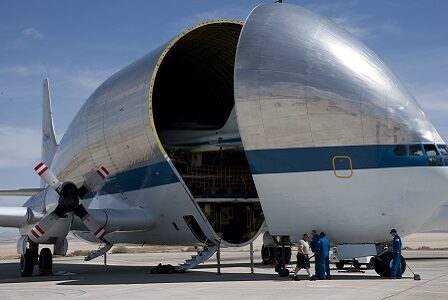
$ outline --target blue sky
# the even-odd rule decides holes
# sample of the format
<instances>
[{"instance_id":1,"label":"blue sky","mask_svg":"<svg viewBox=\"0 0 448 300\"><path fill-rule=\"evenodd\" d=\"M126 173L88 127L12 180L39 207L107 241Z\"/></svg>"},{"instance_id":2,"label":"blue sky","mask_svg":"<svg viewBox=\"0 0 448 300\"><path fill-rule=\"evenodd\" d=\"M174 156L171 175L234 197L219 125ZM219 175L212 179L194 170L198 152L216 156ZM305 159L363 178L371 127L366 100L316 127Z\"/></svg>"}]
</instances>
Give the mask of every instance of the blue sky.
<instances>
[{"instance_id":1,"label":"blue sky","mask_svg":"<svg viewBox=\"0 0 448 300\"><path fill-rule=\"evenodd\" d=\"M105 1L17 1L1 0L0 6L0 188L12 188L38 186L39 180L32 168L40 160L41 81L46 77L50 78L56 134L62 136L74 115L94 89L111 74L147 53L189 26L206 19L223 18L234 18L243 20L259 1ZM444 138L448 139L448 28L448 1L441 0L389 1L308 1L293 0L285 2L301 5L330 18L358 37L376 52L398 75L419 101Z\"/></svg>"}]
</instances>

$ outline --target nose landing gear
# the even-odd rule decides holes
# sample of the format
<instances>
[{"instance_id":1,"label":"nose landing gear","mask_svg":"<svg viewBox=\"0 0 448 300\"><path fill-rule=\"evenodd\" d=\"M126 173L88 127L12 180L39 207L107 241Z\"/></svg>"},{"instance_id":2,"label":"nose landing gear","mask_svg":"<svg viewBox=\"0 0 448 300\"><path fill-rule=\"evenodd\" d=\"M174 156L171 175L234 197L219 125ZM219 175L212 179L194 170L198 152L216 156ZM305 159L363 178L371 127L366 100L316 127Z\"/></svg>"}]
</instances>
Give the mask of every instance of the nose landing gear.
<instances>
[{"instance_id":1,"label":"nose landing gear","mask_svg":"<svg viewBox=\"0 0 448 300\"><path fill-rule=\"evenodd\" d=\"M38 244L30 243L30 247L26 249L25 253L21 255L20 262L20 272L23 277L32 277L34 269L34 265L39 265L39 275L43 276L47 276L52 275L52 265L53 267L52 258L52 251L48 248L43 248L38 255Z\"/></svg>"},{"instance_id":2,"label":"nose landing gear","mask_svg":"<svg viewBox=\"0 0 448 300\"><path fill-rule=\"evenodd\" d=\"M52 254L50 249L48 248L44 248L40 251L39 260L39 275L44 276L48 276L53 275L52 270L53 263L52 262Z\"/></svg>"}]
</instances>

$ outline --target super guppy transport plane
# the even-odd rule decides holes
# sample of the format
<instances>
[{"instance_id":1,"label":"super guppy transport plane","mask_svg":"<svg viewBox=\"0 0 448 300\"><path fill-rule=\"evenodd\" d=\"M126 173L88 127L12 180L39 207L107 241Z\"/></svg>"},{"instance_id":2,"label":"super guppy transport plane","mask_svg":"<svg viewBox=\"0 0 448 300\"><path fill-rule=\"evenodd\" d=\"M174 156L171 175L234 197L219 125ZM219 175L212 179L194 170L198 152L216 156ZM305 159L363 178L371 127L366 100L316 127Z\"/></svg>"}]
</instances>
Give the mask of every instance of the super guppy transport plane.
<instances>
[{"instance_id":1,"label":"super guppy transport plane","mask_svg":"<svg viewBox=\"0 0 448 300\"><path fill-rule=\"evenodd\" d=\"M286 249L304 233L313 230L325 231L342 257L349 258L373 255L375 270L382 276L388 276L391 257L388 231L395 226L405 236L436 223L447 225L446 220L433 220L448 203L448 148L415 99L397 78L371 50L338 25L301 7L287 4L258 5L243 22L232 20L215 20L203 22L187 29L171 40L113 75L97 88L78 112L60 142L56 144L52 121L48 80L44 80L42 150L42 162L34 168L44 181L42 189L4 190L1 195L31 195L23 207L0 207L0 226L19 227L21 236L16 247L21 257L20 269L23 276L31 276L38 261L40 273L52 270L52 251L44 245L53 245L53 253L63 255L67 252L67 235L70 230L84 240L102 243L102 248L86 259L95 258L107 252L113 244L160 245L203 245L203 252L180 265L179 270L187 270L206 260L221 246L230 247L247 245L265 230L273 242L264 244L263 257L268 260L280 243ZM288 275L281 267L278 274Z\"/></svg>"}]
</instances>

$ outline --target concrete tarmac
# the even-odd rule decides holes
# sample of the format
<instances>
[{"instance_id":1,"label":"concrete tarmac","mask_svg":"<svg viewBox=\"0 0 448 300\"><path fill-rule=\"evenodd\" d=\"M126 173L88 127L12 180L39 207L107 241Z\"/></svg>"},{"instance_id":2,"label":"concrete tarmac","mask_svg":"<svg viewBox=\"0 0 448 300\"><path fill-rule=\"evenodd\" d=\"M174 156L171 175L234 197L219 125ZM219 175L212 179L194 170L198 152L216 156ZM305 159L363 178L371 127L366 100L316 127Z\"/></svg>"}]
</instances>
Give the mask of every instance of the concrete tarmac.
<instances>
[{"instance_id":1,"label":"concrete tarmac","mask_svg":"<svg viewBox=\"0 0 448 300\"><path fill-rule=\"evenodd\" d=\"M448 260L441 255L436 259L425 259L420 256L408 261L414 271L421 275L422 281L414 281L412 273L407 269L404 279L398 280L382 279L372 270L364 270L366 273L351 273L343 271L332 270L332 280L310 282L302 269L300 274L301 282L292 281L291 277L281 278L274 272L273 267L256 263L254 275L250 273L249 252L222 252L222 275L217 275L215 256L200 267L183 274L150 274L150 269L160 262L176 265L195 253L176 253L115 254L107 256L107 266L103 266L103 259L99 258L90 262L84 262L82 257L54 258L54 272L65 271L73 273L66 276L35 276L27 278L20 277L17 261L9 260L0 263L0 299L122 299L165 299L169 300L180 299L297 299L448 299ZM257 254L255 262L261 261Z\"/></svg>"}]
</instances>

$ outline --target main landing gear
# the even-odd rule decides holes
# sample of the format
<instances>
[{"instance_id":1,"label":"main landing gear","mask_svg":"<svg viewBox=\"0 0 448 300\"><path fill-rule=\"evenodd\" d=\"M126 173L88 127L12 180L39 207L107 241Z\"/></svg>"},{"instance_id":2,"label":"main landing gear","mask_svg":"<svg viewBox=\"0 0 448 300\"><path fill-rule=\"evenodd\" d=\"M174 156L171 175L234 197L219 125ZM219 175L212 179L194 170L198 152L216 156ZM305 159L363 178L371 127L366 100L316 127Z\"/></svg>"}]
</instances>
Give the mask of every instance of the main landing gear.
<instances>
[{"instance_id":1,"label":"main landing gear","mask_svg":"<svg viewBox=\"0 0 448 300\"><path fill-rule=\"evenodd\" d=\"M21 255L20 262L20 272L23 277L29 277L33 275L34 265L39 265L39 275L46 276L52 275L52 268L53 264L52 259L52 253L49 248L45 248L41 249L40 254L38 254L38 244L30 243L30 247L26 249L25 253Z\"/></svg>"},{"instance_id":2,"label":"main landing gear","mask_svg":"<svg viewBox=\"0 0 448 300\"><path fill-rule=\"evenodd\" d=\"M390 275L390 270L392 265L393 253L391 252L385 252L373 258L373 264L374 268L378 275L382 277L389 277ZM402 274L403 274L406 268L406 262L403 256L399 256L401 257L401 270Z\"/></svg>"},{"instance_id":3,"label":"main landing gear","mask_svg":"<svg viewBox=\"0 0 448 300\"><path fill-rule=\"evenodd\" d=\"M290 272L289 271L286 267L287 260L285 242L285 237L281 236L283 237L280 237L281 241L281 255L280 259L275 267L275 271L279 274L280 277L286 277L288 276ZM292 250L290 249L292 248L288 247L289 250ZM289 260L291 256L289 254Z\"/></svg>"},{"instance_id":4,"label":"main landing gear","mask_svg":"<svg viewBox=\"0 0 448 300\"><path fill-rule=\"evenodd\" d=\"M262 263L265 264L271 264L272 261L280 261L281 259L282 251L281 247L269 247L262 245L261 253ZM287 264L290 262L292 253L291 254L291 249L290 247L286 247L284 248L285 254L285 263Z\"/></svg>"}]
</instances>

